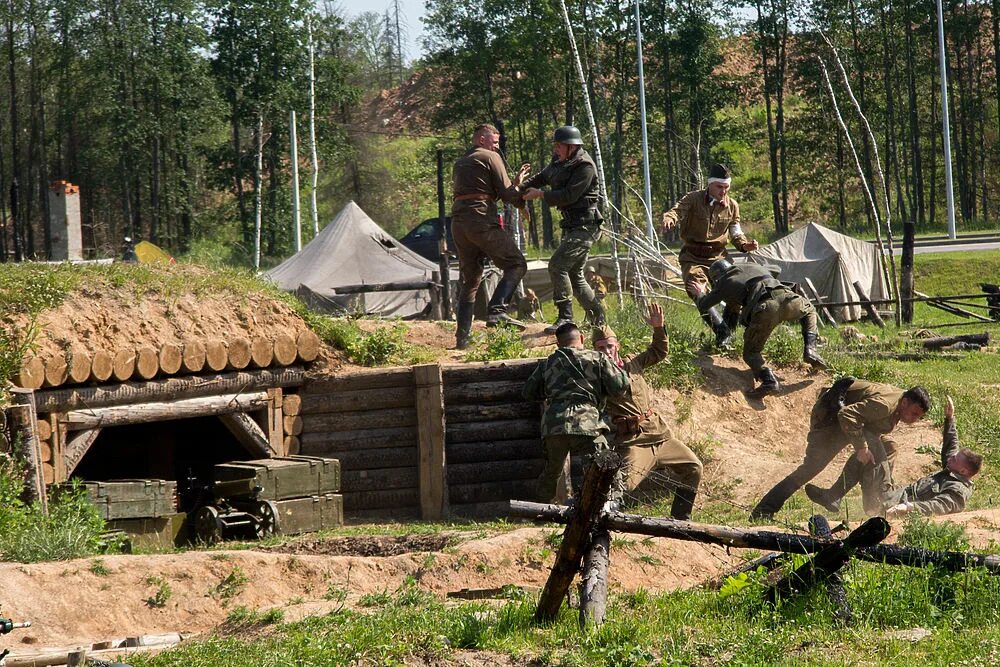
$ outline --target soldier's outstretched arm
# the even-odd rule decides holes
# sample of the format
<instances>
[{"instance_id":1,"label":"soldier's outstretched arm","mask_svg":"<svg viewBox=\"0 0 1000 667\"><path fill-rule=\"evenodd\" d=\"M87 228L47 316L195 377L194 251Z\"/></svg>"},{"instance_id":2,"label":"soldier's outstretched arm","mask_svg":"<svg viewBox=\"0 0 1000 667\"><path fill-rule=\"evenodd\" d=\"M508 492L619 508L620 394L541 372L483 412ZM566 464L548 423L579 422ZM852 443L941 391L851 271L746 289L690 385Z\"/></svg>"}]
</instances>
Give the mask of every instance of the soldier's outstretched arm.
<instances>
[{"instance_id":1,"label":"soldier's outstretched arm","mask_svg":"<svg viewBox=\"0 0 1000 667\"><path fill-rule=\"evenodd\" d=\"M559 207L570 205L576 202L587 193L596 178L596 171L590 164L584 164L575 169L570 180L564 187L546 192L543 197L548 205Z\"/></svg>"},{"instance_id":2,"label":"soldier's outstretched arm","mask_svg":"<svg viewBox=\"0 0 1000 667\"><path fill-rule=\"evenodd\" d=\"M626 369L630 372L639 372L661 361L667 357L669 350L669 339L664 324L662 309L659 304L652 302L649 307L646 320L653 330L652 341L645 351L630 360L626 364Z\"/></svg>"},{"instance_id":3,"label":"soldier's outstretched arm","mask_svg":"<svg viewBox=\"0 0 1000 667\"><path fill-rule=\"evenodd\" d=\"M959 451L959 443L956 420L954 414L954 405L950 396L947 396L944 411L943 439L941 457L942 467L947 469L948 459Z\"/></svg>"},{"instance_id":4,"label":"soldier's outstretched arm","mask_svg":"<svg viewBox=\"0 0 1000 667\"><path fill-rule=\"evenodd\" d=\"M545 399L544 376L545 361L540 361L533 372L526 382L522 392L523 397L527 400L536 401Z\"/></svg>"},{"instance_id":5,"label":"soldier's outstretched arm","mask_svg":"<svg viewBox=\"0 0 1000 667\"><path fill-rule=\"evenodd\" d=\"M680 224L686 218L690 203L689 195L685 195L681 199L677 201L671 209L664 213L661 226L661 232L664 233L669 231Z\"/></svg>"}]
</instances>

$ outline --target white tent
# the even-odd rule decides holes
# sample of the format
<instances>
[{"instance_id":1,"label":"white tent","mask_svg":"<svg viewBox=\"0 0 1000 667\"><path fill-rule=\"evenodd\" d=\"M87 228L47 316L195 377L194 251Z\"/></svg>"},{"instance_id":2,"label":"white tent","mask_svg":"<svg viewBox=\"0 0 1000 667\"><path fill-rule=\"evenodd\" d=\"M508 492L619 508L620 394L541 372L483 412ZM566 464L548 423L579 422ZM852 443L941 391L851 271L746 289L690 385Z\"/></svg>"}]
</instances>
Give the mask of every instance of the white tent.
<instances>
[{"instance_id":1,"label":"white tent","mask_svg":"<svg viewBox=\"0 0 1000 667\"><path fill-rule=\"evenodd\" d=\"M320 310L404 317L421 313L429 303L428 290L376 292L353 295L337 295L337 288L352 285L369 285L401 282L430 281L438 266L409 250L384 231L352 200L338 214L320 233L299 252L264 275L284 289L295 293L311 307Z\"/></svg>"},{"instance_id":2,"label":"white tent","mask_svg":"<svg viewBox=\"0 0 1000 667\"><path fill-rule=\"evenodd\" d=\"M812 281L820 295L830 302L859 301L852 282L859 281L873 301L888 298L877 247L870 243L841 234L815 223L811 223L749 254L752 260L781 267L780 280L803 284L806 276ZM859 319L864 311L860 306L830 308L837 321L851 321Z\"/></svg>"}]
</instances>

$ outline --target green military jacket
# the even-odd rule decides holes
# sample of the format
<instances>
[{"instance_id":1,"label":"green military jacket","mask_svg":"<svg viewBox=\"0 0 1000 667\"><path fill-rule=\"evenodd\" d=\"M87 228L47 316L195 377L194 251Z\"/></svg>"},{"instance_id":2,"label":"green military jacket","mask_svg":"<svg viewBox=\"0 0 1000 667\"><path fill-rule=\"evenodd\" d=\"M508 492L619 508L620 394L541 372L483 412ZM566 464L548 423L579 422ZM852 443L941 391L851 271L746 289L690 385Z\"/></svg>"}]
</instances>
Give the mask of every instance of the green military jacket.
<instances>
[{"instance_id":1,"label":"green military jacket","mask_svg":"<svg viewBox=\"0 0 1000 667\"><path fill-rule=\"evenodd\" d=\"M741 309L740 321L744 326L748 326L756 306L774 289L785 289L780 282L774 278L768 270L755 264L734 265L725 271L713 285L711 291L697 300L697 306L702 313L706 313L714 306L723 301L727 304L727 310Z\"/></svg>"},{"instance_id":2,"label":"green military jacket","mask_svg":"<svg viewBox=\"0 0 1000 667\"><path fill-rule=\"evenodd\" d=\"M496 200L501 199L509 203L514 203L519 199L520 193L510 180L503 160L499 153L482 147L473 147L455 161L453 172L453 196L457 199L453 202L452 213L453 220L496 222L497 216ZM481 195L491 199L460 199L468 195Z\"/></svg>"},{"instance_id":3,"label":"green military jacket","mask_svg":"<svg viewBox=\"0 0 1000 667\"><path fill-rule=\"evenodd\" d=\"M608 425L600 418L607 397L621 395L629 386L629 379L624 370L616 367L606 355L593 350L560 347L544 361L540 363L525 384L523 395L528 400L546 400L541 427L543 437L561 434L594 436L608 432Z\"/></svg>"},{"instance_id":4,"label":"green military jacket","mask_svg":"<svg viewBox=\"0 0 1000 667\"><path fill-rule=\"evenodd\" d=\"M616 417L638 416L645 419L639 423L640 433L625 439L620 439L615 442L616 446L651 445L662 442L672 437L670 430L664 417L652 409L653 390L642 375L642 371L666 358L669 344L667 333L663 327L658 327L653 330L653 339L647 350L624 361L623 368L628 374L630 386L619 396L609 397L606 406L607 413L612 420Z\"/></svg>"},{"instance_id":5,"label":"green military jacket","mask_svg":"<svg viewBox=\"0 0 1000 667\"><path fill-rule=\"evenodd\" d=\"M572 157L564 161L553 161L538 174L529 178L521 187L521 191L531 188L539 188L546 185L551 189L544 192L544 200L548 205L557 207L563 215L561 225L564 229L590 225L600 225L604 219L599 210L599 190L596 167L590 155L581 147Z\"/></svg>"},{"instance_id":6,"label":"green military jacket","mask_svg":"<svg viewBox=\"0 0 1000 667\"><path fill-rule=\"evenodd\" d=\"M947 469L948 459L959 451L957 428L954 418L946 419L943 430L943 441L941 455L942 470L922 478L904 488L895 502L910 502L916 511L925 516L956 513L963 510L973 491L973 481Z\"/></svg>"},{"instance_id":7,"label":"green military jacket","mask_svg":"<svg viewBox=\"0 0 1000 667\"><path fill-rule=\"evenodd\" d=\"M857 451L868 447L867 437L879 436L888 449L896 446L886 435L894 429L897 423L893 413L903 393L901 389L888 385L859 380L854 380L845 396L845 405L837 414L837 424Z\"/></svg>"},{"instance_id":8,"label":"green military jacket","mask_svg":"<svg viewBox=\"0 0 1000 667\"><path fill-rule=\"evenodd\" d=\"M707 189L690 192L683 197L666 213L665 217L673 220L679 229L679 235L682 242L680 261L702 260L722 256L730 239L736 248L742 250L744 244L747 240L741 229L739 205L732 197L727 197L725 202L710 202Z\"/></svg>"}]
</instances>

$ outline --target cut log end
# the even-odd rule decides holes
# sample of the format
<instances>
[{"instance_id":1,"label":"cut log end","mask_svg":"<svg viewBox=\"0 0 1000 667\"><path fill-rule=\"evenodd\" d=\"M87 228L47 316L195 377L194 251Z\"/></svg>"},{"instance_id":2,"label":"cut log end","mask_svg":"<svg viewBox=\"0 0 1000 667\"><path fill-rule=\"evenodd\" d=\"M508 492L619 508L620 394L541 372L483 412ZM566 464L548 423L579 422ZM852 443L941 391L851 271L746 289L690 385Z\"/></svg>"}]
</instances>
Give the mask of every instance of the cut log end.
<instances>
[{"instance_id":1,"label":"cut log end","mask_svg":"<svg viewBox=\"0 0 1000 667\"><path fill-rule=\"evenodd\" d=\"M41 467L43 480L45 485L53 484L55 480L55 473L53 465L50 463L43 463Z\"/></svg>"},{"instance_id":2,"label":"cut log end","mask_svg":"<svg viewBox=\"0 0 1000 667\"><path fill-rule=\"evenodd\" d=\"M52 436L52 430L51 423L45 418L41 418L36 421L36 428L39 439L45 441L50 440Z\"/></svg>"},{"instance_id":3,"label":"cut log end","mask_svg":"<svg viewBox=\"0 0 1000 667\"><path fill-rule=\"evenodd\" d=\"M136 353L131 350L118 350L113 357L113 367L112 376L116 381L123 382L129 379L135 373Z\"/></svg>"},{"instance_id":4,"label":"cut log end","mask_svg":"<svg viewBox=\"0 0 1000 667\"><path fill-rule=\"evenodd\" d=\"M295 362L298 354L298 351L295 339L291 336L287 334L278 334L273 341L273 346L274 362L279 365L283 366L287 366Z\"/></svg>"},{"instance_id":5,"label":"cut log end","mask_svg":"<svg viewBox=\"0 0 1000 667\"><path fill-rule=\"evenodd\" d=\"M156 376L159 369L158 351L151 347L140 347L136 353L134 375L138 378L145 380L149 380Z\"/></svg>"},{"instance_id":6,"label":"cut log end","mask_svg":"<svg viewBox=\"0 0 1000 667\"><path fill-rule=\"evenodd\" d=\"M33 356L23 362L17 375L14 379L15 384L20 387L27 389L37 389L42 387L45 379L45 367L43 359L37 356Z\"/></svg>"},{"instance_id":7,"label":"cut log end","mask_svg":"<svg viewBox=\"0 0 1000 667\"><path fill-rule=\"evenodd\" d=\"M321 343L319 337L312 330L304 330L297 336L296 341L298 357L302 362L309 362L313 361L318 357Z\"/></svg>"},{"instance_id":8,"label":"cut log end","mask_svg":"<svg viewBox=\"0 0 1000 667\"><path fill-rule=\"evenodd\" d=\"M182 355L182 367L185 372L192 373L200 373L205 367L207 358L206 345L200 341L189 341L184 343Z\"/></svg>"},{"instance_id":9,"label":"cut log end","mask_svg":"<svg viewBox=\"0 0 1000 667\"><path fill-rule=\"evenodd\" d=\"M282 404L282 411L285 416L296 416L301 413L302 399L300 395L296 394L284 394Z\"/></svg>"},{"instance_id":10,"label":"cut log end","mask_svg":"<svg viewBox=\"0 0 1000 667\"><path fill-rule=\"evenodd\" d=\"M98 382L104 382L111 378L114 371L114 359L106 350L98 350L93 353L91 363L91 379Z\"/></svg>"},{"instance_id":11,"label":"cut log end","mask_svg":"<svg viewBox=\"0 0 1000 667\"><path fill-rule=\"evenodd\" d=\"M223 341L216 339L212 339L205 342L205 366L212 371L219 372L224 370L228 364L228 350L226 345Z\"/></svg>"},{"instance_id":12,"label":"cut log end","mask_svg":"<svg viewBox=\"0 0 1000 667\"><path fill-rule=\"evenodd\" d=\"M66 355L60 351L46 358L44 362L44 386L55 387L65 384L68 378L68 367Z\"/></svg>"},{"instance_id":13,"label":"cut log end","mask_svg":"<svg viewBox=\"0 0 1000 667\"><path fill-rule=\"evenodd\" d=\"M231 368L241 370L247 367L250 363L252 355L251 352L251 342L245 338L239 337L230 340L227 345L228 365Z\"/></svg>"},{"instance_id":14,"label":"cut log end","mask_svg":"<svg viewBox=\"0 0 1000 667\"><path fill-rule=\"evenodd\" d=\"M283 444L286 455L295 455L300 453L301 449L301 442L298 436L290 435L284 436Z\"/></svg>"},{"instance_id":15,"label":"cut log end","mask_svg":"<svg viewBox=\"0 0 1000 667\"><path fill-rule=\"evenodd\" d=\"M290 435L297 436L301 434L303 430L303 419L299 416L285 416L283 419L283 427L285 435Z\"/></svg>"},{"instance_id":16,"label":"cut log end","mask_svg":"<svg viewBox=\"0 0 1000 667\"><path fill-rule=\"evenodd\" d=\"M160 348L158 354L159 371L167 375L173 375L179 372L182 366L183 352L181 345L174 343L165 343Z\"/></svg>"},{"instance_id":17,"label":"cut log end","mask_svg":"<svg viewBox=\"0 0 1000 667\"><path fill-rule=\"evenodd\" d=\"M268 368L273 362L274 358L273 343L269 338L259 337L255 337L251 342L251 361L254 366L260 368Z\"/></svg>"},{"instance_id":18,"label":"cut log end","mask_svg":"<svg viewBox=\"0 0 1000 667\"><path fill-rule=\"evenodd\" d=\"M67 369L68 381L77 384L84 383L90 379L92 368L92 357L86 350L80 346L74 346L67 354Z\"/></svg>"}]
</instances>

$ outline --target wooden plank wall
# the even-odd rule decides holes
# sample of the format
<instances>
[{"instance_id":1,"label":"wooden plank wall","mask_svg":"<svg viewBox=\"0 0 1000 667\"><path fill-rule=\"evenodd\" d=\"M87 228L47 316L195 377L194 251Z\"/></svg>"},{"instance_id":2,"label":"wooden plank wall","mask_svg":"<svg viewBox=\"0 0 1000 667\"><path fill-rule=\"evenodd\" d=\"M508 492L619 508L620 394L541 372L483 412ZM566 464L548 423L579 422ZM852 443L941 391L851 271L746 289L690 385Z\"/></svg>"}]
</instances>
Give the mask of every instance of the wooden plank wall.
<instances>
[{"instance_id":1,"label":"wooden plank wall","mask_svg":"<svg viewBox=\"0 0 1000 667\"><path fill-rule=\"evenodd\" d=\"M412 369L403 367L354 372L310 382L300 389L302 428L299 438L301 454L338 458L341 463L345 515L353 519L384 518L412 519L420 516L417 415L415 405L416 386Z\"/></svg>"},{"instance_id":2,"label":"wooden plank wall","mask_svg":"<svg viewBox=\"0 0 1000 667\"><path fill-rule=\"evenodd\" d=\"M450 507L454 515L478 518L506 516L509 499L533 500L536 496L536 483L543 466L543 451L540 436L541 403L525 401L522 397L523 384L540 360L532 359L446 367L443 372L446 422L446 454Z\"/></svg>"}]
</instances>

